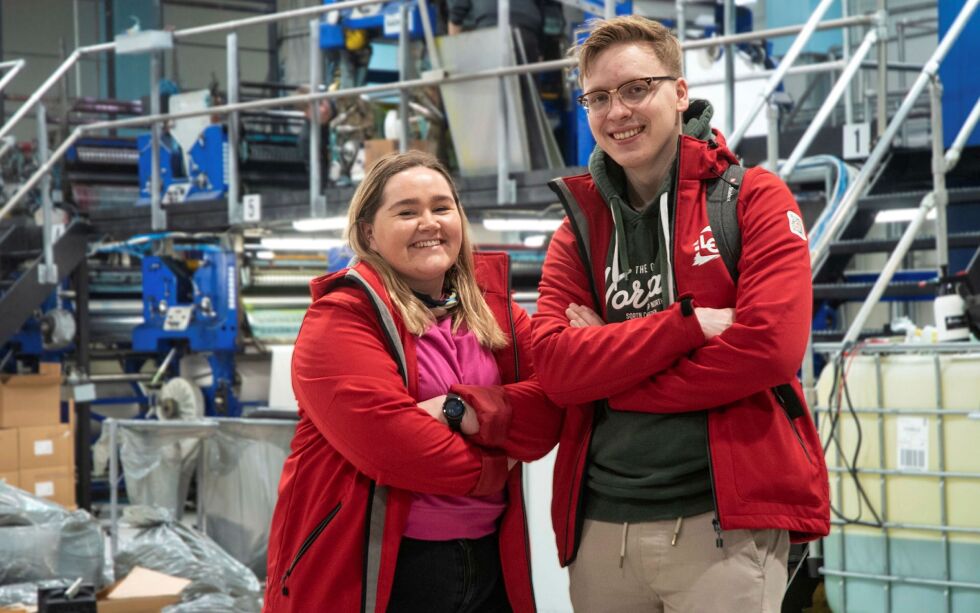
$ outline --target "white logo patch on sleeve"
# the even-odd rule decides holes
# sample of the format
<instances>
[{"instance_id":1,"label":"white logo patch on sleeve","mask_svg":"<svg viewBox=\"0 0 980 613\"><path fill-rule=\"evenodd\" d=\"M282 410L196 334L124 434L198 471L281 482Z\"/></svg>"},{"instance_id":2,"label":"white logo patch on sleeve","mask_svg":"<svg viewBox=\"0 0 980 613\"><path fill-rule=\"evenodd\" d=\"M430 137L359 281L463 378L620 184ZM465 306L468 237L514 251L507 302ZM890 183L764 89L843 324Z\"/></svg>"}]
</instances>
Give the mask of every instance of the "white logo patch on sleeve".
<instances>
[{"instance_id":1,"label":"white logo patch on sleeve","mask_svg":"<svg viewBox=\"0 0 980 613\"><path fill-rule=\"evenodd\" d=\"M787 211L790 232L798 236L806 242L807 239L803 222L799 215L792 211Z\"/></svg>"}]
</instances>

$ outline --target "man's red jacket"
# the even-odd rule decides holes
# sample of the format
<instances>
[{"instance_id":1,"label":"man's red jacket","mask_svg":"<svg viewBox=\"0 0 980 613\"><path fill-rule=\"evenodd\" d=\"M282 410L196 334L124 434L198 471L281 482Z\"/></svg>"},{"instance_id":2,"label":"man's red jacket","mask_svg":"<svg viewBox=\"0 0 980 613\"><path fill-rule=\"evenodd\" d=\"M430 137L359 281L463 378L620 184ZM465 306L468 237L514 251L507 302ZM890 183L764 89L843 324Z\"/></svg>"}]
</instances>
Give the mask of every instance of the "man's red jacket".
<instances>
[{"instance_id":1,"label":"man's red jacket","mask_svg":"<svg viewBox=\"0 0 980 613\"><path fill-rule=\"evenodd\" d=\"M385 611L389 598L399 546L413 492L449 495L488 495L507 487L508 505L498 527L502 566L508 598L514 611L534 611L520 465L508 472L507 457L529 462L546 454L558 440L561 414L531 377L529 317L510 300L507 256L498 253L476 255L476 277L499 324L513 342L494 353L504 385L491 387L452 386L476 410L481 427L478 437L456 435L417 406L416 338L407 331L375 271L365 263L312 281L313 300L295 344L292 369L293 387L299 404L300 420L280 480L278 500L271 524L265 609L270 612L353 611Z\"/></svg>"},{"instance_id":2,"label":"man's red jacket","mask_svg":"<svg viewBox=\"0 0 980 613\"><path fill-rule=\"evenodd\" d=\"M783 181L761 168L747 170L736 206L743 242L737 288L716 249L706 213L706 181L720 176L736 160L717 133L714 142L683 136L679 139L675 210L669 236L670 272L679 297L692 297L694 307L735 307L734 325L707 343L691 308L677 301L661 312L621 323L571 329L564 311L570 303L588 305L604 316L605 266L614 226L611 213L589 173L557 180L553 184L569 215L553 237L543 269L534 333L533 355L542 387L555 402L566 407L554 476L552 510L560 561L565 566L575 558L582 522L581 511L596 401L606 399L618 410L666 413L708 410L709 454L717 517L722 529L787 529L795 543L826 535L829 530L829 484L820 441L796 376L806 348L811 318L812 296L808 246L795 201ZM793 419L770 388L790 382L804 410Z\"/></svg>"}]
</instances>

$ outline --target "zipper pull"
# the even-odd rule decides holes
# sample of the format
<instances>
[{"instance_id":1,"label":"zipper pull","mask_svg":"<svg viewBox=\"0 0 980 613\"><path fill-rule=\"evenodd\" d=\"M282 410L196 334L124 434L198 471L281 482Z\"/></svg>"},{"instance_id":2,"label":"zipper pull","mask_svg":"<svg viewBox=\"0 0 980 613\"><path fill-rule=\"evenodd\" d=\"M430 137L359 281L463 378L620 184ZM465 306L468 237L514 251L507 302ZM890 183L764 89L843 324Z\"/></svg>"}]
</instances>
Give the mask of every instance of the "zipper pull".
<instances>
[{"instance_id":1,"label":"zipper pull","mask_svg":"<svg viewBox=\"0 0 980 613\"><path fill-rule=\"evenodd\" d=\"M720 526L720 522L716 515L712 520L712 525L713 525L716 536L715 544L718 549L723 548L723 542L722 531Z\"/></svg>"},{"instance_id":2,"label":"zipper pull","mask_svg":"<svg viewBox=\"0 0 980 613\"><path fill-rule=\"evenodd\" d=\"M291 573L291 569L286 571L286 572L282 578L281 583L281 594L284 596L289 596L289 591L288 587L286 583Z\"/></svg>"}]
</instances>

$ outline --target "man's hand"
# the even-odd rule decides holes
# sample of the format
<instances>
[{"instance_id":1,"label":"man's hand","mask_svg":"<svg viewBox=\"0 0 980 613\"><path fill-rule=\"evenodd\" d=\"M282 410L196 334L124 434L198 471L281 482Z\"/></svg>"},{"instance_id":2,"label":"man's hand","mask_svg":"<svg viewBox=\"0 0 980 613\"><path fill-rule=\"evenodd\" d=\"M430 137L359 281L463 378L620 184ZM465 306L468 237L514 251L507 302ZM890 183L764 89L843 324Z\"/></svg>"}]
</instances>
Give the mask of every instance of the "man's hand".
<instances>
[{"instance_id":1,"label":"man's hand","mask_svg":"<svg viewBox=\"0 0 980 613\"><path fill-rule=\"evenodd\" d=\"M710 339L720 334L728 328L734 323L734 309L730 308L714 309L715 308L695 307L695 314L701 327L703 333L706 339Z\"/></svg>"},{"instance_id":2,"label":"man's hand","mask_svg":"<svg viewBox=\"0 0 980 613\"><path fill-rule=\"evenodd\" d=\"M589 307L572 303L568 307L565 313L569 320L570 327L577 327L600 326L605 324L604 320L594 311Z\"/></svg>"},{"instance_id":3,"label":"man's hand","mask_svg":"<svg viewBox=\"0 0 980 613\"><path fill-rule=\"evenodd\" d=\"M447 395L440 395L418 403L418 406L427 412L436 420L448 426L448 423L443 412L442 408ZM478 433L480 428L475 412L471 406L467 405L461 423L461 433L465 435L473 435Z\"/></svg>"}]
</instances>

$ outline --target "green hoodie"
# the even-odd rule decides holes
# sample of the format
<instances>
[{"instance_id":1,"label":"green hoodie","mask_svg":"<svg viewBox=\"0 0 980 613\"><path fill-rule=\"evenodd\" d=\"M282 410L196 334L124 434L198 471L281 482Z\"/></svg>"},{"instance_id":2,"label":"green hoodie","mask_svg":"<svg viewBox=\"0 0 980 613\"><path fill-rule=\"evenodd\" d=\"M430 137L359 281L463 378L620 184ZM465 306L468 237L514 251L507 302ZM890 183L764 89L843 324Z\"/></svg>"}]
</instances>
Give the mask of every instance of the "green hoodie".
<instances>
[{"instance_id":1,"label":"green hoodie","mask_svg":"<svg viewBox=\"0 0 980 613\"><path fill-rule=\"evenodd\" d=\"M620 522L654 521L704 513L713 508L707 450L706 413L665 414L618 411L607 405L598 415L591 444L585 517L599 521ZM628 205L624 170L597 147L590 158L589 169L597 188L611 209L616 230L607 255L604 293L607 321L612 324L662 311L675 299L672 276L669 266L667 231L674 204L675 165L664 181L656 199L639 211ZM684 119L684 134L703 139L712 138L710 127L712 108L706 100L692 100ZM663 212L667 213L667 224L662 224Z\"/></svg>"}]
</instances>

